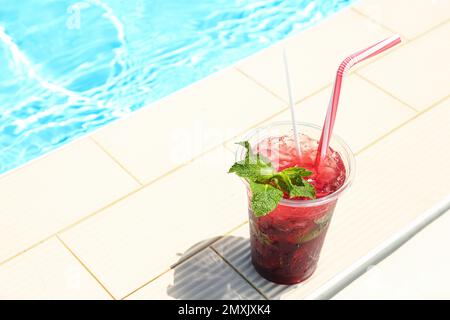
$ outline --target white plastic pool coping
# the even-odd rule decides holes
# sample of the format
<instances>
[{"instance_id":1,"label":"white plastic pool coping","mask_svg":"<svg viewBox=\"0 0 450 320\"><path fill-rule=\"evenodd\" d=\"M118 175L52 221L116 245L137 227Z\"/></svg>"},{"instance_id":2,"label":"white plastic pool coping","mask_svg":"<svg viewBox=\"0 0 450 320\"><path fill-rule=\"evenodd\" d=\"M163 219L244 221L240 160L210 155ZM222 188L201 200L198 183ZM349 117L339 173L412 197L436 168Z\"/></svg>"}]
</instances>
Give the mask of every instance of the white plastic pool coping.
<instances>
[{"instance_id":1,"label":"white plastic pool coping","mask_svg":"<svg viewBox=\"0 0 450 320\"><path fill-rule=\"evenodd\" d=\"M450 209L450 195L449 195L419 216L409 224L390 238L371 251L365 256L358 260L343 272L337 275L317 290L305 298L307 300L323 300L330 299L356 279L366 272L369 268L377 264L403 245L423 229Z\"/></svg>"}]
</instances>

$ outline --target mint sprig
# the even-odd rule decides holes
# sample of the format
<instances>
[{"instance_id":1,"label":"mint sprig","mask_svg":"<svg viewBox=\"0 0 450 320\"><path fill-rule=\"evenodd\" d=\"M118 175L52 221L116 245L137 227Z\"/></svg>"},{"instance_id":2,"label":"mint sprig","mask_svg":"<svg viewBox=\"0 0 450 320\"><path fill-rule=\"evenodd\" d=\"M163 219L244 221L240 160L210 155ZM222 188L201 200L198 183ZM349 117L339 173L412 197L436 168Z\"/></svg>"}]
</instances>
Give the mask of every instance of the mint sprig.
<instances>
[{"instance_id":1,"label":"mint sprig","mask_svg":"<svg viewBox=\"0 0 450 320\"><path fill-rule=\"evenodd\" d=\"M236 143L246 148L246 154L244 159L233 164L229 170L229 173L234 173L248 181L252 193L251 206L253 213L258 217L266 215L275 209L285 193L290 197L288 198L303 197L314 199L316 196L314 186L309 183L305 178L311 175L312 172L300 167L291 167L279 172L274 169L270 161L258 153L254 154L248 141L245 141Z\"/></svg>"}]
</instances>

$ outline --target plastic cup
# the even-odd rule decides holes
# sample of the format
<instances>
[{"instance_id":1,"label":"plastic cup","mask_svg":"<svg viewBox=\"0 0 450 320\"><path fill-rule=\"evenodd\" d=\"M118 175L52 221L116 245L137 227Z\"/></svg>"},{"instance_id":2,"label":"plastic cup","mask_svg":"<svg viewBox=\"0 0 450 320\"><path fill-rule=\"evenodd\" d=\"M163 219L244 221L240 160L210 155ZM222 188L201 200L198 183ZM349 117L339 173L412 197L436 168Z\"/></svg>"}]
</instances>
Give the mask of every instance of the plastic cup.
<instances>
[{"instance_id":1,"label":"plastic cup","mask_svg":"<svg viewBox=\"0 0 450 320\"><path fill-rule=\"evenodd\" d=\"M270 213L261 217L256 217L252 212L249 201L249 219L252 263L260 275L272 282L283 284L294 284L304 281L312 275L316 268L322 246L338 199L341 195L350 185L354 177L355 163L354 155L344 141L334 134L330 142L330 147L340 155L345 166L346 176L344 183L338 190L324 197L311 200L296 200L282 199L276 208ZM278 122L255 130L248 134L246 138L253 147L266 138L289 135L293 134L292 122ZM296 122L298 132L316 140L320 139L322 128L312 124ZM236 153L236 161L244 159L245 151L242 147ZM245 180L247 187L248 198L251 199L251 192Z\"/></svg>"}]
</instances>

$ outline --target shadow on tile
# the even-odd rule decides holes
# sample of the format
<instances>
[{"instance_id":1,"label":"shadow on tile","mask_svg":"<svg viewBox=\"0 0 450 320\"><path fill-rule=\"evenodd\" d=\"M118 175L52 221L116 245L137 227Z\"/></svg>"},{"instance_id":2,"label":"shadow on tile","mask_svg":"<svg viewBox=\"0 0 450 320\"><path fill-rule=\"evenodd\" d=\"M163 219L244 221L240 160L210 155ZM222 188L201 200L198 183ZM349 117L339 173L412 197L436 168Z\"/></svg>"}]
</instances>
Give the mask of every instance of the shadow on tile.
<instances>
[{"instance_id":1,"label":"shadow on tile","mask_svg":"<svg viewBox=\"0 0 450 320\"><path fill-rule=\"evenodd\" d=\"M184 299L188 300L197 299L209 299L213 300L234 299L253 299L264 299L255 289L236 272L218 255L209 247L204 249L190 258L184 258L184 256L190 256L193 248L197 248L202 244L197 244L186 251L184 255L180 257L181 264L175 267L173 277L173 285L167 286L167 294L176 299ZM243 238L239 238L242 243L248 241ZM200 243L206 243L211 242L211 240L205 240Z\"/></svg>"},{"instance_id":2,"label":"shadow on tile","mask_svg":"<svg viewBox=\"0 0 450 320\"><path fill-rule=\"evenodd\" d=\"M192 256L192 252L197 248L213 242L218 239L209 239L201 242L191 247L180 258L181 263L174 268L173 285L168 285L167 294L176 299L211 299L215 300L228 299L279 299L286 293L298 287L298 285L290 286L276 284L266 280L258 274L251 263L250 247L249 238L234 236L227 236L211 245L214 249L207 248ZM221 256L216 254L215 249Z\"/></svg>"},{"instance_id":3,"label":"shadow on tile","mask_svg":"<svg viewBox=\"0 0 450 320\"><path fill-rule=\"evenodd\" d=\"M302 285L282 285L276 284L267 280L258 274L254 268L251 261L250 244L249 239L247 238L232 236L227 236L213 244L214 249L236 269L250 283L262 294L267 298L271 300L279 300L284 294L297 288Z\"/></svg>"}]
</instances>

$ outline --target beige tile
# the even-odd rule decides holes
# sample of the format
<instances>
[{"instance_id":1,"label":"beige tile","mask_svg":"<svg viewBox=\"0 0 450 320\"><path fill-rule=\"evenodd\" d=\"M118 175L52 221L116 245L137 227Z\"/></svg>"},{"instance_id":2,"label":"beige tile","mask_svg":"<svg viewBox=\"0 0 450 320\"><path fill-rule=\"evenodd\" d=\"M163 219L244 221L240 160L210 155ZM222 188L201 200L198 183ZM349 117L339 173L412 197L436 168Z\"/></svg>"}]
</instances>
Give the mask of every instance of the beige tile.
<instances>
[{"instance_id":1,"label":"beige tile","mask_svg":"<svg viewBox=\"0 0 450 320\"><path fill-rule=\"evenodd\" d=\"M0 179L0 261L5 260L32 245L50 236L59 230L133 190L139 185L89 139L83 139L7 175Z\"/></svg>"},{"instance_id":2,"label":"beige tile","mask_svg":"<svg viewBox=\"0 0 450 320\"><path fill-rule=\"evenodd\" d=\"M69 252L65 248L57 239L54 237L20 256L0 266L0 299L110 299L109 295Z\"/></svg>"},{"instance_id":3,"label":"beige tile","mask_svg":"<svg viewBox=\"0 0 450 320\"><path fill-rule=\"evenodd\" d=\"M230 152L223 148L219 148L147 187L70 230L62 234L62 238L111 291L119 299L166 270L188 252L193 252L246 220L247 210L244 184L236 177L226 173L232 161Z\"/></svg>"},{"instance_id":4,"label":"beige tile","mask_svg":"<svg viewBox=\"0 0 450 320\"><path fill-rule=\"evenodd\" d=\"M260 300L264 298L228 265L212 250L208 248L197 254L156 280L150 283L127 298L133 300L163 299L202 300L206 299L211 300Z\"/></svg>"},{"instance_id":5,"label":"beige tile","mask_svg":"<svg viewBox=\"0 0 450 320\"><path fill-rule=\"evenodd\" d=\"M136 112L128 118L120 121L99 131L94 138L105 147L127 168L142 181L147 182L152 180L180 164L234 136L246 128L270 116L283 108L283 103L272 95L238 72L232 69L228 69L205 79L167 98Z\"/></svg>"},{"instance_id":6,"label":"beige tile","mask_svg":"<svg viewBox=\"0 0 450 320\"><path fill-rule=\"evenodd\" d=\"M307 96L333 81L338 67L342 60L350 54L368 46L375 42L383 39L389 35L387 31L374 24L367 19L349 10L343 10L338 14L328 18L318 25L286 40L286 41L261 52L241 62L238 67L248 75L283 98L287 101L287 93L282 54L283 46L286 50L290 69L295 101Z\"/></svg>"},{"instance_id":7,"label":"beige tile","mask_svg":"<svg viewBox=\"0 0 450 320\"><path fill-rule=\"evenodd\" d=\"M425 36L405 45L394 52L358 71L362 75L388 91L403 101L418 109L423 109L442 99L450 94L450 46L448 45L450 37L450 22L436 29Z\"/></svg>"},{"instance_id":8,"label":"beige tile","mask_svg":"<svg viewBox=\"0 0 450 320\"><path fill-rule=\"evenodd\" d=\"M352 75L345 79L341 96L334 132L339 135L348 143L353 152L357 152L367 145L388 132L416 114L416 112L378 89L356 75ZM296 121L313 123L322 126L331 93L331 86L328 88L296 105ZM264 123L266 124L278 121L290 121L290 111L288 110Z\"/></svg>"},{"instance_id":9,"label":"beige tile","mask_svg":"<svg viewBox=\"0 0 450 320\"><path fill-rule=\"evenodd\" d=\"M440 218L432 223L392 254L375 266L370 267L369 271L353 282L347 287L336 295L333 299L450 299L450 279L447 274L450 267L450 252L442 247L450 242L449 229L450 231L450 211Z\"/></svg>"},{"instance_id":10,"label":"beige tile","mask_svg":"<svg viewBox=\"0 0 450 320\"><path fill-rule=\"evenodd\" d=\"M437 137L445 137L450 131L450 100L447 100L399 129L358 156L356 162L357 170L354 184L338 203L334 217L326 239L317 270L310 279L296 287L274 286L255 274L250 265L248 254L248 242L236 238L248 239L248 232L244 226L231 236L235 237L224 244L219 243L214 246L226 259L257 288L270 298L295 299L306 297L334 276L344 270L379 244L391 236L431 206L447 195L450 189L450 181L442 177L450 176L450 148Z\"/></svg>"},{"instance_id":11,"label":"beige tile","mask_svg":"<svg viewBox=\"0 0 450 320\"><path fill-rule=\"evenodd\" d=\"M450 1L446 0L394 0L363 0L355 4L355 8L362 13L377 22L411 39L450 19Z\"/></svg>"}]
</instances>

